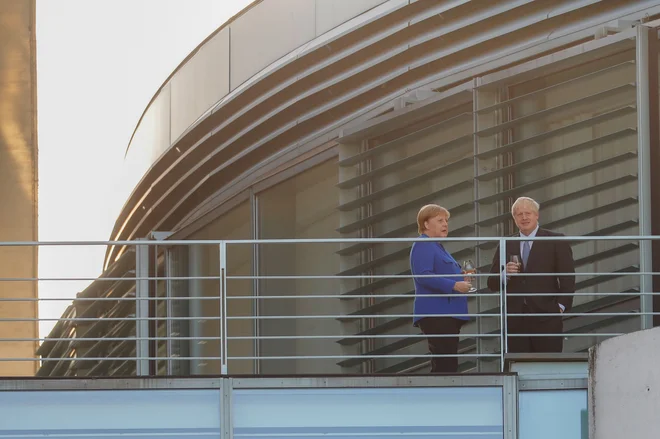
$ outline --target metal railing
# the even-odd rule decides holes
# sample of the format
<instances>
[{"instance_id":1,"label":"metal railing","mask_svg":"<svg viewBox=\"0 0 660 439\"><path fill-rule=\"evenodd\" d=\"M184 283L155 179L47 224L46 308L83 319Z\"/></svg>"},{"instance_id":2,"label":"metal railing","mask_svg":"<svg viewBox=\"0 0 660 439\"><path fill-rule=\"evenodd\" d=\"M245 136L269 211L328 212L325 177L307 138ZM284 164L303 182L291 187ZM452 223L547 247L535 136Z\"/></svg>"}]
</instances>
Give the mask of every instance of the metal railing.
<instances>
[{"instance_id":1,"label":"metal railing","mask_svg":"<svg viewBox=\"0 0 660 439\"><path fill-rule=\"evenodd\" d=\"M76 297L28 298L3 293L0 297L1 310L11 303L32 302L73 301L61 317L0 314L0 350L5 353L0 362L39 362L38 376L168 375L199 374L319 373L313 361L321 361L323 373L408 372L422 368L430 358L455 355L428 355L424 335L412 326L412 274L405 272L378 274L372 269L356 274L343 274L337 246L342 244L399 245L425 240L418 238L393 238L385 239L313 239L182 241L14 242L0 243L0 251L20 247L121 246L127 250L101 277L0 277L0 292L19 282L40 282L94 281ZM465 370L502 370L510 337L558 336L587 340L580 345L567 350L582 350L600 339L653 326L654 307L653 272L650 262L636 247L619 247L621 251L587 249L579 262L584 269L564 275L576 275L577 289L573 295L577 305L565 313L540 313L533 316L562 316L564 321L581 321L561 334L509 334L507 318L532 315L507 312L507 298L527 294L506 292L507 276L548 276L544 273L505 274L506 243L523 238L450 237L442 241L467 244L478 260L492 259L494 244L499 244L500 271L493 275L485 262L472 277L499 276L500 291L492 292L483 287L468 295L470 304L469 322L462 331L458 357ZM265 246L331 245L326 253L336 264L327 268L334 272L322 275L299 273L270 274L253 265L236 269L232 258L233 248L247 247L256 261ZM660 239L656 236L571 236L567 237L536 237L533 241L569 241L573 244L600 242L640 242ZM12 326L49 321L56 323L48 336L17 336ZM31 344L36 348L36 356L11 354L13 347ZM597 265L607 262L618 269L600 272ZM308 260L318 250L301 252ZM406 257L396 259L402 267L409 262ZM290 283L282 288L274 284L278 282ZM611 281L620 285L601 287ZM457 275L430 275L438 278Z\"/></svg>"}]
</instances>

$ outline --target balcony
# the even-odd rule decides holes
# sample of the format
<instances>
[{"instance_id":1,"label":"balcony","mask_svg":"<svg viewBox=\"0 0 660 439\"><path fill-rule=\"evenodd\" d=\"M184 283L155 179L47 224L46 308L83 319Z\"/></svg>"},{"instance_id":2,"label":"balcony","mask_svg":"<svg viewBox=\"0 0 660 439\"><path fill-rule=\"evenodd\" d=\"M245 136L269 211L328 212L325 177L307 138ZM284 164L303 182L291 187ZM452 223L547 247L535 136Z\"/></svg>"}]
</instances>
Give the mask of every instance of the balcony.
<instances>
[{"instance_id":1,"label":"balcony","mask_svg":"<svg viewBox=\"0 0 660 439\"><path fill-rule=\"evenodd\" d=\"M41 302L70 302L61 316L4 317L3 324L52 321L52 329L46 337L31 338L5 332L0 340L3 345L38 344L35 358L6 357L2 361L38 363L37 377L95 377L237 375L338 375L413 374L426 372L432 355L428 353L425 336L412 326L413 277L408 270L379 274L367 266L346 271L339 265L323 265L328 253L340 253L345 246L397 245L407 254L410 244L420 238L339 239L230 240L204 241L147 240L126 242L75 243L77 248L93 245L126 246L125 254L90 284L74 298L48 297ZM589 236L549 237L536 240L568 240L575 254L576 286L573 309L563 315L564 353L580 353L606 338L651 327L658 308L652 284L655 274L639 253L640 242L660 239L654 236ZM509 340L514 337L501 322L519 315L508 312L505 297L515 296L504 288L494 292L487 289L485 278L504 274L491 274L489 264L481 264L475 277L478 291L469 294L469 322L462 327L458 355L461 373L503 373ZM246 261L251 261L255 253L306 259L308 272L246 270ZM458 259L471 256L477 248L489 249L520 238L448 237L460 250L452 253ZM2 279L6 282L40 282L44 285L84 280L77 276L45 279ZM68 250L66 243L44 243L40 246ZM28 302L35 299L2 298L5 303ZM1 248L32 243L3 243Z\"/></svg>"}]
</instances>

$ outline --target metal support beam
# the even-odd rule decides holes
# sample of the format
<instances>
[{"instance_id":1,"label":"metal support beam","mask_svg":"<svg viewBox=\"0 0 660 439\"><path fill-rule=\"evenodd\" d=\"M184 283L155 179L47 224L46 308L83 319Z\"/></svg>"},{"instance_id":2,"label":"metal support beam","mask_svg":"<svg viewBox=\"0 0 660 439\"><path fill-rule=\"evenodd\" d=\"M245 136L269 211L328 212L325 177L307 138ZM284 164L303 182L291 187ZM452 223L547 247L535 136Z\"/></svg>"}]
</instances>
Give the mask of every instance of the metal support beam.
<instances>
[{"instance_id":1,"label":"metal support beam","mask_svg":"<svg viewBox=\"0 0 660 439\"><path fill-rule=\"evenodd\" d=\"M252 274L256 277L252 280L252 290L255 297L252 303L252 315L256 316L260 316L259 302L261 280L256 278L260 274L260 245L255 243L252 247ZM260 224L259 199L252 188L250 191L250 203L251 223L252 227L251 232L252 239L260 239ZM256 318L253 323L253 332L255 335L255 340L253 343L253 355L255 358L253 361L253 372L260 375L260 368L261 362L257 358L260 357L260 342L257 337L260 335L260 327L259 322Z\"/></svg>"},{"instance_id":2,"label":"metal support beam","mask_svg":"<svg viewBox=\"0 0 660 439\"><path fill-rule=\"evenodd\" d=\"M660 44L658 42L657 33L660 26L660 19L643 24L650 29L648 44L649 62L649 78L654 78L656 81L650 83L654 88L649 96L650 111L649 115L650 127L650 150L649 161L651 194L650 192L651 203L650 207L651 225L651 233L656 236L660 234L660 129L659 125L660 117L660 111L658 99L658 53ZM654 240L651 245L653 273L660 273L660 241ZM655 313L660 312L660 294L652 297L652 308ZM653 275L652 285L654 293L660 291L660 275ZM653 326L660 326L660 315L654 315L652 321Z\"/></svg>"},{"instance_id":3,"label":"metal support beam","mask_svg":"<svg viewBox=\"0 0 660 439\"><path fill-rule=\"evenodd\" d=\"M188 246L188 271L191 278L188 281L188 287L190 300L188 306L189 316L196 318L191 318L188 323L188 332L192 338L189 342L189 349L190 357L196 358L189 360L189 369L191 375L198 375L203 374L205 365L199 358L203 358L202 342L198 339L204 335L203 326L202 300L196 300L192 298L201 298L203 295L203 282L200 278L203 274L204 246L196 244Z\"/></svg>"},{"instance_id":4,"label":"metal support beam","mask_svg":"<svg viewBox=\"0 0 660 439\"><path fill-rule=\"evenodd\" d=\"M221 403L220 424L222 429L220 439L232 439L233 435L232 398L233 382L233 378L223 378L221 381L221 387L220 391L221 399Z\"/></svg>"},{"instance_id":5,"label":"metal support beam","mask_svg":"<svg viewBox=\"0 0 660 439\"><path fill-rule=\"evenodd\" d=\"M139 376L149 376L149 371L149 304L149 255L150 247L146 245L136 245L136 253L136 311L136 374ZM137 241L143 241L147 238L142 238Z\"/></svg>"},{"instance_id":6,"label":"metal support beam","mask_svg":"<svg viewBox=\"0 0 660 439\"><path fill-rule=\"evenodd\" d=\"M518 439L518 416L519 412L518 405L518 379L517 375L506 375L503 380L503 426L504 430L503 439Z\"/></svg>"},{"instance_id":7,"label":"metal support beam","mask_svg":"<svg viewBox=\"0 0 660 439\"><path fill-rule=\"evenodd\" d=\"M480 236L480 229L478 225L480 221L479 210L479 203L475 200L479 200L479 182L478 178L479 172L479 161L478 157L479 151L479 137L474 134L479 131L478 118L479 103L478 88L480 84L480 78L473 79L472 99L473 109L473 190L474 212L474 236ZM476 267L480 266L481 260L481 252L478 243L475 243L475 255ZM481 337L476 339L477 353L484 353L485 349L485 344ZM476 323L477 333L481 334L485 332L483 323L483 319L477 318ZM482 297L477 297L476 301L477 313L481 313L484 309ZM477 357L476 364L476 372L482 372L482 359Z\"/></svg>"},{"instance_id":8,"label":"metal support beam","mask_svg":"<svg viewBox=\"0 0 660 439\"><path fill-rule=\"evenodd\" d=\"M657 68L658 59L657 54L657 30L641 25L637 27L636 50L636 75L638 138L638 189L639 211L639 234L643 236L650 236L652 232L651 201L651 151L652 131L657 128L658 81ZM652 327L652 318L653 300L652 296L642 294L640 298L641 310L641 329L647 329ZM640 240L640 272L647 273L652 272L652 242L648 240ZM640 276L640 293L647 293L652 291L652 275L646 274Z\"/></svg>"},{"instance_id":9,"label":"metal support beam","mask_svg":"<svg viewBox=\"0 0 660 439\"><path fill-rule=\"evenodd\" d=\"M500 239L499 244L500 279L500 317L501 337L500 344L501 348L500 353L500 371L503 372L505 365L505 356L508 351L507 328L507 317L506 319L507 310L506 293L507 287L506 283L507 279L506 270L507 259L506 252L506 239Z\"/></svg>"},{"instance_id":10,"label":"metal support beam","mask_svg":"<svg viewBox=\"0 0 660 439\"><path fill-rule=\"evenodd\" d=\"M166 341L167 362L166 373L169 376L175 375L175 366L173 359L176 356L180 356L179 347L180 340L176 342L169 337L178 336L181 332L175 329L173 319L174 314L173 303L173 298L175 295L175 286L170 278L175 276L176 270L173 252L171 248L165 250L166 286L166 302L165 304L166 310L165 314L166 318L166 334L168 338ZM176 372L176 375L181 375Z\"/></svg>"},{"instance_id":11,"label":"metal support beam","mask_svg":"<svg viewBox=\"0 0 660 439\"><path fill-rule=\"evenodd\" d=\"M186 300L189 293L188 282L179 278L187 276L188 264L188 248L184 246L169 247L165 252L166 264L166 295L167 299L166 303L167 353L167 376L186 376L190 374L189 362L178 358L190 357L190 346L194 341L186 339L176 339L178 338L189 337L189 323L179 318L189 316L189 310L190 300ZM184 300L177 300L177 298L184 298Z\"/></svg>"},{"instance_id":12,"label":"metal support beam","mask_svg":"<svg viewBox=\"0 0 660 439\"><path fill-rule=\"evenodd\" d=\"M219 245L220 265L219 293L220 313L220 339L221 375L227 375L228 373L227 346L228 348L227 337L227 286L226 282L227 270L227 253L226 242L222 241Z\"/></svg>"}]
</instances>

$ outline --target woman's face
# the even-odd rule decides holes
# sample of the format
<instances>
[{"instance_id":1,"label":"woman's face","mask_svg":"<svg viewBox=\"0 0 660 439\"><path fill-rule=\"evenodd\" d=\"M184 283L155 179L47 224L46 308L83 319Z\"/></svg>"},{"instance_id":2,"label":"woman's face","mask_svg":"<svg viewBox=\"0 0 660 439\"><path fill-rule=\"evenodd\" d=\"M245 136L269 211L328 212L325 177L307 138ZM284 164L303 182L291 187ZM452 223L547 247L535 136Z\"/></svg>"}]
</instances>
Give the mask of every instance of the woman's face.
<instances>
[{"instance_id":1,"label":"woman's face","mask_svg":"<svg viewBox=\"0 0 660 439\"><path fill-rule=\"evenodd\" d=\"M429 237L436 238L442 238L447 237L448 233L448 219L445 214L440 214L424 222L425 228L425 232Z\"/></svg>"}]
</instances>

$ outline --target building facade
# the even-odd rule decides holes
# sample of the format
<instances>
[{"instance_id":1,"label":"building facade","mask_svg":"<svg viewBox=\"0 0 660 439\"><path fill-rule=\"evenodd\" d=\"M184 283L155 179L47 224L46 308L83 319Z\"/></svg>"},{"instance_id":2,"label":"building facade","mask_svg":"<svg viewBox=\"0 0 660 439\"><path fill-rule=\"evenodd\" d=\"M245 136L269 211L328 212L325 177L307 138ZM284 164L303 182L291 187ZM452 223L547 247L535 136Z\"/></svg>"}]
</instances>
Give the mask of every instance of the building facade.
<instances>
[{"instance_id":1,"label":"building facade","mask_svg":"<svg viewBox=\"0 0 660 439\"><path fill-rule=\"evenodd\" d=\"M112 232L111 241L157 240L159 245L109 245L102 277L79 295L63 317L97 321L61 321L38 351L43 358L73 358L77 361L46 361L38 373L45 376L264 374L411 373L427 368L426 343L411 323L412 284L408 265L409 243L302 241L312 239L398 238L416 236L415 212L424 204L435 202L451 210L451 237L483 237L483 242L453 242L446 246L457 259L475 259L481 273L489 268L497 242L487 239L514 233L509 208L517 196L528 195L541 202L541 225L574 236L658 235L658 192L658 22L660 7L655 1L497 1L493 2L378 0L340 2L329 0L259 0L206 39L167 79L145 111L127 148L124 183L132 190ZM591 240L572 243L579 277L573 313L565 316L566 352L580 352L613 334L652 327L654 278L646 273L660 270L652 242ZM485 290L485 281L469 305L474 318L464 329L460 346L462 371L499 372L500 297ZM232 240L225 248L204 240ZM295 242L234 242L254 240L299 240ZM134 316L152 319L136 324Z\"/></svg>"},{"instance_id":2,"label":"building facade","mask_svg":"<svg viewBox=\"0 0 660 439\"><path fill-rule=\"evenodd\" d=\"M37 141L35 11L35 0L0 1L0 206L0 242L37 241L37 176ZM37 276L37 247L15 247L1 246L0 251L0 278L24 278L29 280L20 282L5 281L0 283L0 331L3 339L0 343L0 358L34 358L38 343L34 341L20 341L20 339L36 339L38 335L37 319L37 284L34 280ZM0 363L0 376L33 375L37 369L35 361L12 362L4 361ZM15 299L28 299L21 302Z\"/></svg>"}]
</instances>

